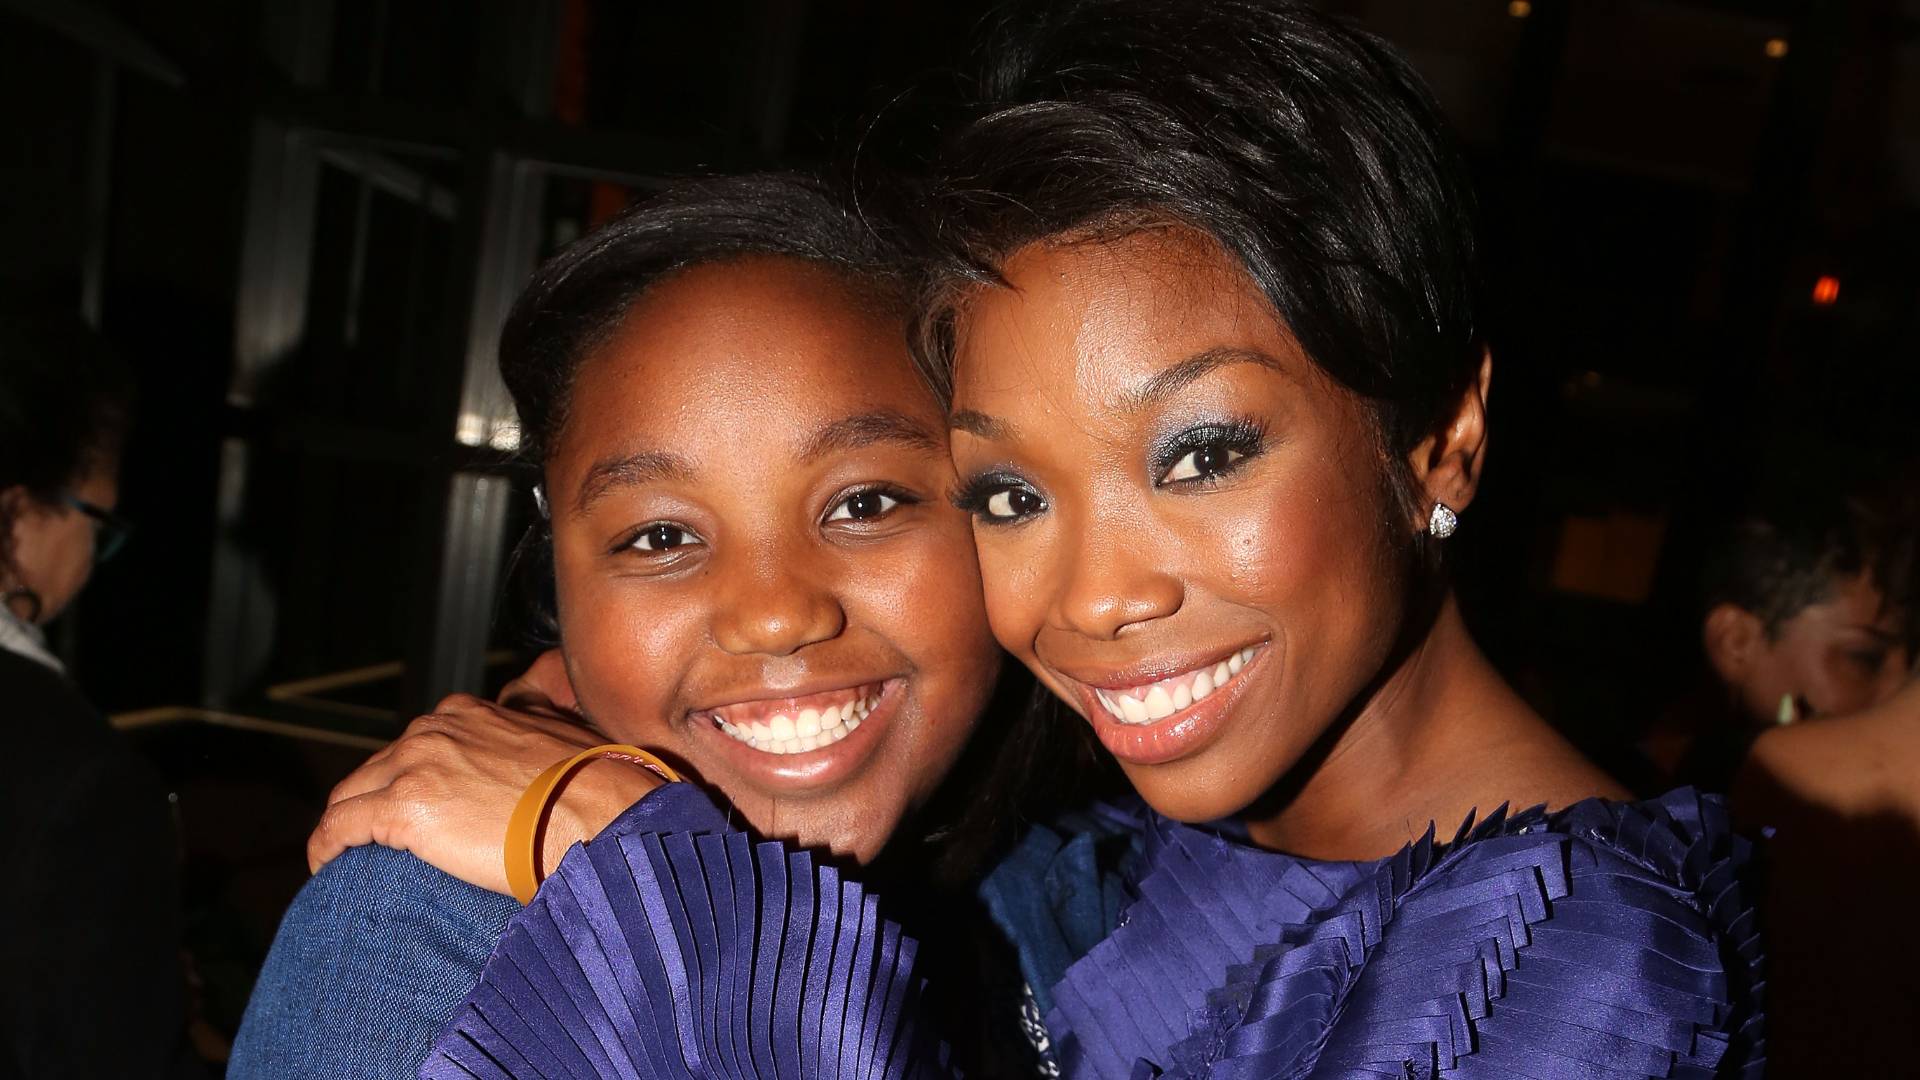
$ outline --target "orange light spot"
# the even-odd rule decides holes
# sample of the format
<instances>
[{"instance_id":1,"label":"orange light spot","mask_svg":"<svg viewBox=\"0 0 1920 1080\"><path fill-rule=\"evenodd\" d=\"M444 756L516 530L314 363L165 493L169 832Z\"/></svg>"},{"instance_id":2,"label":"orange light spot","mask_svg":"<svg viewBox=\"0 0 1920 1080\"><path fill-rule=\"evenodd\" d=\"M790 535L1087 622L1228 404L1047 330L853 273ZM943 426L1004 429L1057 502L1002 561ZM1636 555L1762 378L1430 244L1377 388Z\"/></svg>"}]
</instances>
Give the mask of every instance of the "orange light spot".
<instances>
[{"instance_id":1,"label":"orange light spot","mask_svg":"<svg viewBox=\"0 0 1920 1080\"><path fill-rule=\"evenodd\" d=\"M1812 294L1813 301L1816 305L1827 306L1834 304L1838 298L1840 290L1840 283L1837 277L1829 276L1821 276L1815 283Z\"/></svg>"},{"instance_id":2,"label":"orange light spot","mask_svg":"<svg viewBox=\"0 0 1920 1080\"><path fill-rule=\"evenodd\" d=\"M1526 18L1532 13L1532 4L1527 0L1511 0L1507 7L1508 14L1515 18Z\"/></svg>"},{"instance_id":3,"label":"orange light spot","mask_svg":"<svg viewBox=\"0 0 1920 1080\"><path fill-rule=\"evenodd\" d=\"M1783 38L1771 38L1765 44L1765 55L1772 59L1781 59L1787 56L1789 51L1789 42Z\"/></svg>"}]
</instances>

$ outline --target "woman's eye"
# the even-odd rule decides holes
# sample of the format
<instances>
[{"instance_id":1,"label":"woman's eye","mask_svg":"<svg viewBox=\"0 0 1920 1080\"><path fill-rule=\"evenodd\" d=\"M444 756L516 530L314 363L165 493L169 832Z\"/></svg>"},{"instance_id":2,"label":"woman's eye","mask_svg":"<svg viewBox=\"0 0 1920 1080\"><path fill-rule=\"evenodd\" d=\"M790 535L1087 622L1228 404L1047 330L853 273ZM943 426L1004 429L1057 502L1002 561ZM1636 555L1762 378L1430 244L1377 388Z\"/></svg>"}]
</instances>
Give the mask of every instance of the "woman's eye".
<instances>
[{"instance_id":1,"label":"woman's eye","mask_svg":"<svg viewBox=\"0 0 1920 1080\"><path fill-rule=\"evenodd\" d=\"M1039 512L1045 508L1045 503L1035 492L1021 488L1004 488L989 495L985 502L985 515L991 519L1008 520L1026 517Z\"/></svg>"},{"instance_id":2,"label":"woman's eye","mask_svg":"<svg viewBox=\"0 0 1920 1080\"><path fill-rule=\"evenodd\" d=\"M1882 650L1861 650L1848 653L1849 658L1861 669L1869 673L1878 673L1886 662L1887 652Z\"/></svg>"},{"instance_id":3,"label":"woman's eye","mask_svg":"<svg viewBox=\"0 0 1920 1080\"><path fill-rule=\"evenodd\" d=\"M864 521L881 517L900 505L901 499L878 490L868 490L855 493L842 500L827 517L827 521Z\"/></svg>"},{"instance_id":4,"label":"woman's eye","mask_svg":"<svg viewBox=\"0 0 1920 1080\"><path fill-rule=\"evenodd\" d=\"M660 523L649 526L643 530L630 542L629 546L638 550L650 552L662 552L698 543L698 539L690 531L672 524Z\"/></svg>"},{"instance_id":5,"label":"woman's eye","mask_svg":"<svg viewBox=\"0 0 1920 1080\"><path fill-rule=\"evenodd\" d=\"M1161 482L1166 483L1204 479L1220 474L1245 457L1245 453L1223 444L1213 444L1192 449L1177 460L1163 476Z\"/></svg>"}]
</instances>

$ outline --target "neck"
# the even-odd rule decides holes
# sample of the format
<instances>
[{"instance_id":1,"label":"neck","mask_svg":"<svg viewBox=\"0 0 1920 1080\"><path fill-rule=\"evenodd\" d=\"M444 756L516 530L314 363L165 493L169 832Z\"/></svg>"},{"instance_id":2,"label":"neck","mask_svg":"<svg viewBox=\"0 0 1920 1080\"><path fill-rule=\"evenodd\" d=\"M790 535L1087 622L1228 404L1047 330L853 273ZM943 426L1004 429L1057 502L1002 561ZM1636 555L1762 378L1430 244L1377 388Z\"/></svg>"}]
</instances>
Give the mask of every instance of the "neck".
<instances>
[{"instance_id":1,"label":"neck","mask_svg":"<svg viewBox=\"0 0 1920 1080\"><path fill-rule=\"evenodd\" d=\"M1463 747L1470 752L1510 744L1527 726L1546 728L1495 673L1468 634L1454 598L1449 594L1423 633L1396 653L1396 660L1329 733L1322 746L1294 771L1299 775L1252 812L1247 822L1251 838L1263 846L1320 859L1370 859L1385 856L1424 832L1430 820L1449 832L1477 801L1478 785L1461 773Z\"/></svg>"}]
</instances>

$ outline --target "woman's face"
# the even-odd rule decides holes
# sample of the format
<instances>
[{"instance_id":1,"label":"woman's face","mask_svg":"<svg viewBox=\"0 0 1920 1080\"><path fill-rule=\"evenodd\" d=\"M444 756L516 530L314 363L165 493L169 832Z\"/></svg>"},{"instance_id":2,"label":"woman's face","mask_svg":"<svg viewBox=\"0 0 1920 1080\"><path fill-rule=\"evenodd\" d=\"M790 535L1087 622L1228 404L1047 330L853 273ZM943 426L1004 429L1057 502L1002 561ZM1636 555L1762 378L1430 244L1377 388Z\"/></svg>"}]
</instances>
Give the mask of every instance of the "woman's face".
<instances>
[{"instance_id":1,"label":"woman's face","mask_svg":"<svg viewBox=\"0 0 1920 1080\"><path fill-rule=\"evenodd\" d=\"M1402 536L1414 532L1388 493L1383 462L1365 406L1314 367L1246 274L1215 245L1192 231L1167 228L1108 242L1031 245L1003 268L1011 288L985 289L966 304L958 330L952 439L962 502L970 511L995 637L1087 720L1143 796L1161 812L1188 821L1237 814L1277 784L1380 673L1400 627L1405 579Z\"/></svg>"},{"instance_id":2,"label":"woman's face","mask_svg":"<svg viewBox=\"0 0 1920 1080\"><path fill-rule=\"evenodd\" d=\"M689 270L652 288L576 375L569 414L546 462L562 640L580 707L609 735L666 753L715 786L762 832L869 860L952 766L994 686L1000 655L987 630L967 520L942 499L953 483L940 406L911 369L900 321L874 313L827 271L784 259L752 259Z\"/></svg>"},{"instance_id":3,"label":"woman's face","mask_svg":"<svg viewBox=\"0 0 1920 1080\"><path fill-rule=\"evenodd\" d=\"M13 521L12 548L13 573L0 572L0 587L32 589L39 598L38 621L44 623L56 617L77 597L87 583L94 568L95 535L98 527L84 512L64 504L42 504L31 498L23 487L0 493L8 502ZM110 511L118 499L118 462L114 461L94 466L68 489L73 497Z\"/></svg>"}]
</instances>

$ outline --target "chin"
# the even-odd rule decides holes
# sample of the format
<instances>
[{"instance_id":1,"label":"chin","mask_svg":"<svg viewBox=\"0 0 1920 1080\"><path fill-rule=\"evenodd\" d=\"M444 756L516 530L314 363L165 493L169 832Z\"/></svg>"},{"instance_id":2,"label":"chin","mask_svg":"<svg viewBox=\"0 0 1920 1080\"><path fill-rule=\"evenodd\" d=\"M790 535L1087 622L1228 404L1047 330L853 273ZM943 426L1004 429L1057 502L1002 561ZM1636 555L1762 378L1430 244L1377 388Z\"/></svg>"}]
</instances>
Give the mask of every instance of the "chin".
<instances>
[{"instance_id":1,"label":"chin","mask_svg":"<svg viewBox=\"0 0 1920 1080\"><path fill-rule=\"evenodd\" d=\"M1137 770L1124 770L1136 791L1154 811L1165 817L1185 823L1200 824L1231 817L1241 812L1253 801L1252 797L1240 799L1232 792L1224 791L1203 774L1197 774L1194 779L1184 779L1163 768L1155 768L1150 771L1156 775L1141 776Z\"/></svg>"}]
</instances>

